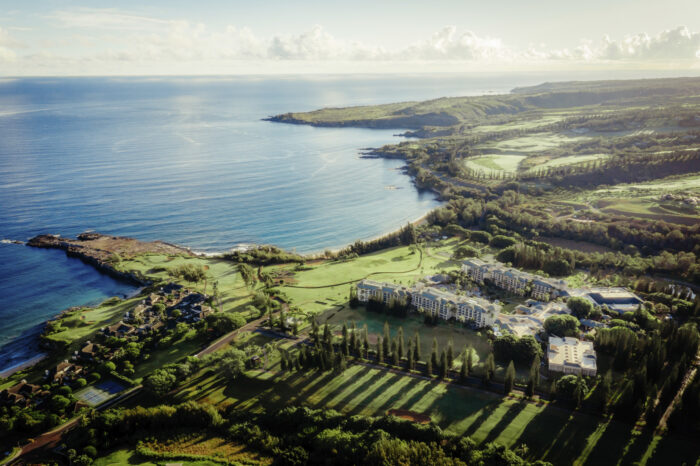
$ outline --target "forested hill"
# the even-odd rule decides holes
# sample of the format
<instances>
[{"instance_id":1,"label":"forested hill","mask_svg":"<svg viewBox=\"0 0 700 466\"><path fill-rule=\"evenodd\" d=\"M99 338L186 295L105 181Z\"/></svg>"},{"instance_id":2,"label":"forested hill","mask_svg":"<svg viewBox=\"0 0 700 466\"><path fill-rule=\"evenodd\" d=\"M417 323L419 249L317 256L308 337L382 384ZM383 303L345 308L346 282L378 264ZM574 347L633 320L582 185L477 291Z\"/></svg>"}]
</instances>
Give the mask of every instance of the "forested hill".
<instances>
[{"instance_id":1,"label":"forested hill","mask_svg":"<svg viewBox=\"0 0 700 466\"><path fill-rule=\"evenodd\" d=\"M450 97L420 102L407 102L391 104L342 108L327 108L309 112L284 114L271 117L270 121L321 126L340 127L344 126L405 129L445 128L468 124L480 123L503 116L548 109L629 105L633 104L643 106L666 105L683 102L700 103L700 78L667 78L644 80L545 83L537 86L516 88L510 94L490 96L464 97Z\"/></svg>"}]
</instances>

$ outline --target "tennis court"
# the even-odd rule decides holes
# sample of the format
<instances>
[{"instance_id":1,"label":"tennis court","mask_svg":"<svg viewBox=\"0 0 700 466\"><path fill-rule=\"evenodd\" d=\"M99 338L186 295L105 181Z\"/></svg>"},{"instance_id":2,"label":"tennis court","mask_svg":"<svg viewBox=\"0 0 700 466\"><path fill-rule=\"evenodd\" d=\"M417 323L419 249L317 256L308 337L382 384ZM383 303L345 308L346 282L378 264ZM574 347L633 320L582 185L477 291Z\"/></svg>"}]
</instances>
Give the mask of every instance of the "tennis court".
<instances>
[{"instance_id":1,"label":"tennis court","mask_svg":"<svg viewBox=\"0 0 700 466\"><path fill-rule=\"evenodd\" d=\"M75 393L75 397L84 402L92 406L95 406L101 404L115 394L121 392L125 387L119 383L113 380L105 380L93 386L87 387L83 390Z\"/></svg>"}]
</instances>

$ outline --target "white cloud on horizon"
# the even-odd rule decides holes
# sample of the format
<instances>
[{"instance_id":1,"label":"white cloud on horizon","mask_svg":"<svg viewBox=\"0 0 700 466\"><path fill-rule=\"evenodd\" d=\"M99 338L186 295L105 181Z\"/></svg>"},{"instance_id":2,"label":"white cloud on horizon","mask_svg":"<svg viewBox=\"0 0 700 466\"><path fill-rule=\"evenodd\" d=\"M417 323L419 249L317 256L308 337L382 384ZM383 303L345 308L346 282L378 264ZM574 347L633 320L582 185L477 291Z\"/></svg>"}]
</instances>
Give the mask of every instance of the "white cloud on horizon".
<instances>
[{"instance_id":1,"label":"white cloud on horizon","mask_svg":"<svg viewBox=\"0 0 700 466\"><path fill-rule=\"evenodd\" d=\"M11 47L17 45L9 36L6 30L0 27L0 62L11 62L16 60L16 54Z\"/></svg>"},{"instance_id":2,"label":"white cloud on horizon","mask_svg":"<svg viewBox=\"0 0 700 466\"><path fill-rule=\"evenodd\" d=\"M71 67L104 65L153 64L212 62L233 65L238 62L301 62L330 63L336 62L494 64L525 67L542 66L553 63L593 64L600 63L656 63L682 61L694 64L700 63L700 32L693 32L683 26L653 34L641 33L615 40L606 35L598 41L582 40L575 48L549 48L543 45L515 47L496 37L482 36L468 30L459 31L455 26L446 26L425 39L390 50L381 45L341 40L319 25L298 34L261 37L246 27L227 26L222 30L213 30L203 24L182 20L161 19L110 9L81 9L55 12L46 17L56 28L70 30L70 43L75 46L67 46L64 35L48 41L19 44L8 35L8 28L0 28L0 62L14 62L30 68ZM21 55L17 49L26 49Z\"/></svg>"}]
</instances>

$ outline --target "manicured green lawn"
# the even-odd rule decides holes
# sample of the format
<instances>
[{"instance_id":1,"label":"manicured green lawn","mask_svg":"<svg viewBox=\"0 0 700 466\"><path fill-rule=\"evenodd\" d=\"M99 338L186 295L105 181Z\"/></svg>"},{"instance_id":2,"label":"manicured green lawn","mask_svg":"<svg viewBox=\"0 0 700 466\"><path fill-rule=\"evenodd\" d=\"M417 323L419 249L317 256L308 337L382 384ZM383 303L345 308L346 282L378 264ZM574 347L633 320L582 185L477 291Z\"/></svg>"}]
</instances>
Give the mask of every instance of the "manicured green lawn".
<instances>
[{"instance_id":1,"label":"manicured green lawn","mask_svg":"<svg viewBox=\"0 0 700 466\"><path fill-rule=\"evenodd\" d=\"M49 336L53 340L69 342L80 340L92 334L103 327L117 322L122 319L125 312L133 308L142 298L135 297L127 300L120 300L114 303L109 300L98 306L93 308L86 308L73 312L68 316L61 320L63 330Z\"/></svg>"},{"instance_id":2,"label":"manicured green lawn","mask_svg":"<svg viewBox=\"0 0 700 466\"><path fill-rule=\"evenodd\" d=\"M240 311L248 304L251 293L244 283L237 271L236 264L226 260L202 257L170 256L151 254L144 254L129 260L122 261L118 267L124 270L135 270L154 279L174 281L201 292L205 291L205 282L194 284L172 279L168 276L168 269L185 264L192 264L205 267L208 278L206 285L206 292L212 294L213 281L217 281L221 297L221 303L224 311Z\"/></svg>"},{"instance_id":3,"label":"manicured green lawn","mask_svg":"<svg viewBox=\"0 0 700 466\"><path fill-rule=\"evenodd\" d=\"M370 279L410 285L424 276L437 273L443 270L455 270L461 263L449 259L457 242L452 240L443 242L440 248L432 248L423 254L423 261L419 268L420 256L418 252L411 252L408 247L397 247L362 256L346 262L327 262L313 266L311 270L296 272L294 277L297 281L296 286L319 287L352 281L358 281L372 273ZM316 314L347 303L351 284L318 288L298 288L287 286L280 287L292 300L292 304L300 306L306 314Z\"/></svg>"},{"instance_id":4,"label":"manicured green lawn","mask_svg":"<svg viewBox=\"0 0 700 466\"><path fill-rule=\"evenodd\" d=\"M180 464L184 466L220 466L220 463L216 463L209 461L188 461L176 460L160 461L156 463L143 459L135 451L127 449L119 449L97 459L92 464L95 466L137 465L140 466L155 466L162 465L167 463Z\"/></svg>"},{"instance_id":5,"label":"manicured green lawn","mask_svg":"<svg viewBox=\"0 0 700 466\"><path fill-rule=\"evenodd\" d=\"M554 158L542 164L536 166L536 169L542 168L557 167L562 166L595 160L607 158L609 156L606 154L582 154L580 155L574 155Z\"/></svg>"},{"instance_id":6,"label":"manicured green lawn","mask_svg":"<svg viewBox=\"0 0 700 466\"><path fill-rule=\"evenodd\" d=\"M612 464L620 461L624 464L645 460L647 464L672 464L661 460L675 457L673 464L694 464L697 454L694 441L680 437L653 438L633 436L629 425L616 422L601 423L602 419L545 404L525 403L517 399L504 398L493 393L409 377L359 365L352 365L341 375L311 372L307 374L249 371L249 378L229 382L208 371L185 386L176 401L190 399L222 406L234 405L237 409L273 409L289 404L300 404L317 408L332 408L348 414L383 415L390 409L403 409L428 414L435 423L455 434L472 436L477 442L495 441L514 448L525 442L530 449L530 459L542 458L555 464Z\"/></svg>"},{"instance_id":7,"label":"manicured green lawn","mask_svg":"<svg viewBox=\"0 0 700 466\"><path fill-rule=\"evenodd\" d=\"M399 328L403 328L406 349L410 338L414 338L415 333L419 334L421 345L421 355L423 359L430 356L433 339L437 339L440 352L447 347L451 340L455 357L459 356L468 344L477 351L474 360L475 364L491 352L491 348L486 338L478 333L457 323L441 322L433 326L425 325L421 316L413 313L404 318L371 312L367 312L363 306L353 310L347 306L338 311L332 310L321 315L318 320L322 323L327 321L334 331L340 331L344 322L351 329L351 322L355 322L358 329L362 329L363 325L367 325L371 345L375 342L374 336L382 335L384 323L389 323L392 338L396 336Z\"/></svg>"},{"instance_id":8,"label":"manicured green lawn","mask_svg":"<svg viewBox=\"0 0 700 466\"><path fill-rule=\"evenodd\" d=\"M465 164L468 168L475 170L490 172L491 171L500 171L513 172L517 171L520 163L527 156L516 154L488 154L480 157L466 159Z\"/></svg>"},{"instance_id":9,"label":"manicured green lawn","mask_svg":"<svg viewBox=\"0 0 700 466\"><path fill-rule=\"evenodd\" d=\"M160 368L165 365L174 362L187 356L192 355L198 351L206 343L204 339L195 337L191 339L182 339L173 343L170 347L156 350L150 353L150 357L146 361L140 362L135 366L135 372L132 378L137 382L154 370Z\"/></svg>"}]
</instances>

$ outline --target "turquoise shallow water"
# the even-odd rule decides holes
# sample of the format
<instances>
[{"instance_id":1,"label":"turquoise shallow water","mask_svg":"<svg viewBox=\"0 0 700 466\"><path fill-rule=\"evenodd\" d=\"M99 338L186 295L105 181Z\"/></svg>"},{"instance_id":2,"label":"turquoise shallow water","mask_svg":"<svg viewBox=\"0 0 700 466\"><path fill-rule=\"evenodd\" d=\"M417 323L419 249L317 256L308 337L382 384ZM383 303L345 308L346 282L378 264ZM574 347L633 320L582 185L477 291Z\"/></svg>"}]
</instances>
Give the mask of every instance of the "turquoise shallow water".
<instances>
[{"instance_id":1,"label":"turquoise shallow water","mask_svg":"<svg viewBox=\"0 0 700 466\"><path fill-rule=\"evenodd\" d=\"M74 235L88 229L149 240L159 239L210 252L227 250L239 243L270 243L307 253L331 248L391 231L438 205L433 193L418 192L401 169L401 161L359 159L359 149L401 141L397 131L306 127L261 121L264 117L285 112L310 110L322 107L373 104L492 92L505 92L518 85L538 84L552 76L442 76L424 76L268 78L56 78L0 79L0 239L25 240L39 233ZM97 273L88 266L57 251L34 250L20 245L0 243L0 371L37 353L35 334L43 321L69 306L96 303L109 296L129 294L134 289Z\"/></svg>"}]
</instances>

